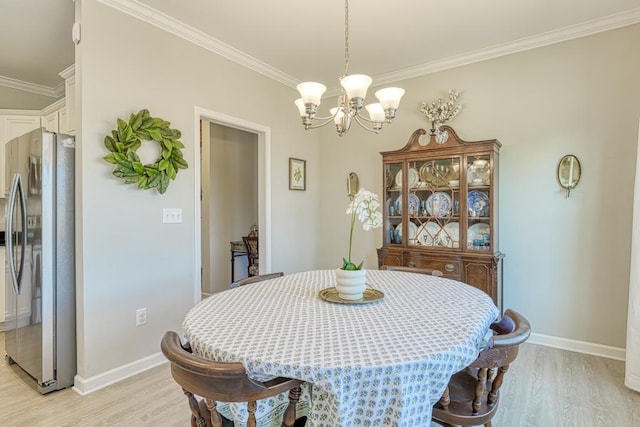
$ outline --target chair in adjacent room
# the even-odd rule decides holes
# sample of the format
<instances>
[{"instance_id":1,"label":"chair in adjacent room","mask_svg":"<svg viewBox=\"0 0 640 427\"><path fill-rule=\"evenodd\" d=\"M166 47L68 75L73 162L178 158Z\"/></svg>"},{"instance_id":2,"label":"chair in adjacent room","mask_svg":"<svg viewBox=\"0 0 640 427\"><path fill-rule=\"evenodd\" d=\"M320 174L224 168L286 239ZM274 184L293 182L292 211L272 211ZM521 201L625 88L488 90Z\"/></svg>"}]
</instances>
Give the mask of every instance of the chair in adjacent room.
<instances>
[{"instance_id":1,"label":"chair in adjacent room","mask_svg":"<svg viewBox=\"0 0 640 427\"><path fill-rule=\"evenodd\" d=\"M282 272L275 272L261 275L251 276L241 279L231 283L230 288L235 288L246 285L266 280L282 277L285 274Z\"/></svg>"},{"instance_id":2,"label":"chair in adjacent room","mask_svg":"<svg viewBox=\"0 0 640 427\"><path fill-rule=\"evenodd\" d=\"M189 346L183 346L178 335L174 332L169 331L164 334L161 343L161 349L164 355L170 362L173 379L182 387L184 393L187 397L191 411L191 427L220 427L233 425L216 410L217 402L246 402L249 415L247 426L256 426L255 412L257 408L257 400L268 398L289 391L289 403L283 416L282 427L290 427L304 425L304 416L296 422L296 405L301 394L300 386L304 381L280 377L264 382L249 379L242 363L234 362L229 363L212 361L200 357L192 353ZM196 395L202 398L197 400Z\"/></svg>"},{"instance_id":3,"label":"chair in adjacent room","mask_svg":"<svg viewBox=\"0 0 640 427\"><path fill-rule=\"evenodd\" d=\"M500 389L509 366L517 357L520 345L527 340L531 332L530 324L523 316L509 308L500 321L491 325L494 334L490 339L485 349L481 351L477 359L463 370L453 375L439 402L433 408L432 421L443 426L470 426L483 425L487 427L491 427L491 421L498 407Z\"/></svg>"},{"instance_id":4,"label":"chair in adjacent room","mask_svg":"<svg viewBox=\"0 0 640 427\"><path fill-rule=\"evenodd\" d=\"M441 277L443 276L443 272L439 270L435 269L421 268L402 266L381 265L380 270L396 271L409 272L420 274L432 275L434 276Z\"/></svg>"},{"instance_id":5,"label":"chair in adjacent room","mask_svg":"<svg viewBox=\"0 0 640 427\"><path fill-rule=\"evenodd\" d=\"M242 237L246 250L248 258L248 276L254 276L259 275L259 254L258 235L250 235Z\"/></svg>"}]
</instances>

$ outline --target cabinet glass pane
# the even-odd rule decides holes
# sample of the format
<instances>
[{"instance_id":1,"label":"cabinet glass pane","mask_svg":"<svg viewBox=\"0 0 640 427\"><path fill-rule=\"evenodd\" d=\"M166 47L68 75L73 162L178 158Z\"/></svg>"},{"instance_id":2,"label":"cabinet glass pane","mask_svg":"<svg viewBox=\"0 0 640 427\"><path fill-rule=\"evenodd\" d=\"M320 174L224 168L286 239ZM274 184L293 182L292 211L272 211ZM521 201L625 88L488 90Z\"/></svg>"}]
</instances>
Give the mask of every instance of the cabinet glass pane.
<instances>
[{"instance_id":1,"label":"cabinet glass pane","mask_svg":"<svg viewBox=\"0 0 640 427\"><path fill-rule=\"evenodd\" d=\"M418 171L419 182L408 192L409 218L409 234L408 245L413 246L436 248L460 248L460 229L459 225L460 213L460 157L450 157L445 158L423 161L409 162L408 166Z\"/></svg>"},{"instance_id":2,"label":"cabinet glass pane","mask_svg":"<svg viewBox=\"0 0 640 427\"><path fill-rule=\"evenodd\" d=\"M489 155L480 155L467 157L467 181L468 185L467 206L467 240L466 244L468 250L491 251L491 237L492 233L491 226L491 165Z\"/></svg>"},{"instance_id":3,"label":"cabinet glass pane","mask_svg":"<svg viewBox=\"0 0 640 427\"><path fill-rule=\"evenodd\" d=\"M402 218L401 214L402 196L402 162L396 163L384 163L385 189L383 204L385 222L384 225L385 229L384 238L386 244L402 244Z\"/></svg>"}]
</instances>

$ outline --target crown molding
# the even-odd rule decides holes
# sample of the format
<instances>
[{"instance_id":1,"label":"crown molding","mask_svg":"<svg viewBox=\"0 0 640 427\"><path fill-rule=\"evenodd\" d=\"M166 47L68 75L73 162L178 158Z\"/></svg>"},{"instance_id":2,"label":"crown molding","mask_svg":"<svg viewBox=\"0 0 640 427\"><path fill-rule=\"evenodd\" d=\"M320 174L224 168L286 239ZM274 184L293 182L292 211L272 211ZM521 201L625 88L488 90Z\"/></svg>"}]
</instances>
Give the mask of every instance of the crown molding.
<instances>
[{"instance_id":1,"label":"crown molding","mask_svg":"<svg viewBox=\"0 0 640 427\"><path fill-rule=\"evenodd\" d=\"M374 76L375 86L382 85L417 77L469 64L541 47L635 24L640 23L640 8L630 10L541 34L469 52L443 59ZM299 80L275 68L165 14L135 0L98 0L99 2L157 27L206 49L236 63L293 88L298 84ZM330 96L340 92L340 88L330 88L326 94Z\"/></svg>"},{"instance_id":2,"label":"crown molding","mask_svg":"<svg viewBox=\"0 0 640 427\"><path fill-rule=\"evenodd\" d=\"M97 0L100 2L126 14L157 27L179 37L184 39L258 73L291 87L295 87L299 81L287 74L225 43L179 21L172 17L147 6L135 0Z\"/></svg>"},{"instance_id":3,"label":"crown molding","mask_svg":"<svg viewBox=\"0 0 640 427\"><path fill-rule=\"evenodd\" d=\"M60 96L56 91L58 87L53 88L46 86L10 78L4 76L0 76L0 86L3 86L40 95L56 98ZM62 87L64 94L64 83Z\"/></svg>"},{"instance_id":4,"label":"crown molding","mask_svg":"<svg viewBox=\"0 0 640 427\"><path fill-rule=\"evenodd\" d=\"M75 76L75 64L71 64L70 66L58 73L59 76L66 80L70 78Z\"/></svg>"},{"instance_id":5,"label":"crown molding","mask_svg":"<svg viewBox=\"0 0 640 427\"><path fill-rule=\"evenodd\" d=\"M46 116L51 113L55 111L59 110L65 107L66 103L64 98L62 98L43 108L40 112L42 116Z\"/></svg>"},{"instance_id":6,"label":"crown molding","mask_svg":"<svg viewBox=\"0 0 640 427\"><path fill-rule=\"evenodd\" d=\"M431 62L383 74L374 76L376 86L425 75L465 65L550 45L640 23L640 7L628 11L612 15L575 25L509 42Z\"/></svg>"}]
</instances>

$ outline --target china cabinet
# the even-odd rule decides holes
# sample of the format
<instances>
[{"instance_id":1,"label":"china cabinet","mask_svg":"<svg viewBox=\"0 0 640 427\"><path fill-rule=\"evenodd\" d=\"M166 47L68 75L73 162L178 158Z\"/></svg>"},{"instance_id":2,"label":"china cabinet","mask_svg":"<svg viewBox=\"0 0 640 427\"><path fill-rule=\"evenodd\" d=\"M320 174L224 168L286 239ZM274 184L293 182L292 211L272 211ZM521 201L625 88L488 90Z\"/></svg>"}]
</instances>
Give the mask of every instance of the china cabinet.
<instances>
[{"instance_id":1,"label":"china cabinet","mask_svg":"<svg viewBox=\"0 0 640 427\"><path fill-rule=\"evenodd\" d=\"M442 126L440 130L448 132L448 138L443 142L433 132L429 136L423 128L414 131L404 148L394 151L382 152L384 189L383 193L383 246L378 249L378 265L400 265L441 270L446 277L462 281L480 289L489 295L498 306L502 305L502 254L498 247L498 170L500 142L496 140L472 141L462 140L450 126Z\"/></svg>"}]
</instances>

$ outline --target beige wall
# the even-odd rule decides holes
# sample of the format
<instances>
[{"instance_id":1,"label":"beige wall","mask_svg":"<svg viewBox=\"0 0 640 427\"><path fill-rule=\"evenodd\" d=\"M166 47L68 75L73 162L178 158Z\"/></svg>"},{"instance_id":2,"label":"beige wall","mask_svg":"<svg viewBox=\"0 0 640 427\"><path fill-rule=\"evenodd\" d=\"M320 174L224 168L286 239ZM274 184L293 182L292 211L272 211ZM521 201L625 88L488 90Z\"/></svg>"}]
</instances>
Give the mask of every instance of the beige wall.
<instances>
[{"instance_id":1,"label":"beige wall","mask_svg":"<svg viewBox=\"0 0 640 427\"><path fill-rule=\"evenodd\" d=\"M321 169L322 168L320 250L319 267L337 267L347 248L347 229L345 185L347 172L358 172L362 186L380 193L382 185L381 151L401 148L415 129L430 127L418 110L421 101L445 96L448 89L462 89L463 110L451 124L463 139L474 140L497 138L502 142L500 178L500 248L505 254L504 305L519 310L529 318L535 333L624 348L629 271L631 211L638 122L640 115L640 67L640 24L629 27L542 48L503 57L396 83L406 90L396 121L377 136L354 128L347 137L338 138L332 129L322 131ZM577 155L583 166L584 176L568 200L556 181L556 164L567 152ZM367 268L377 267L375 248L381 245L382 235L379 230L366 233L358 229L355 252L365 259Z\"/></svg>"},{"instance_id":2,"label":"beige wall","mask_svg":"<svg viewBox=\"0 0 640 427\"><path fill-rule=\"evenodd\" d=\"M180 331L182 320L193 303L199 286L199 264L195 244L195 208L198 197L193 162L198 144L194 129L194 110L196 106L270 127L271 147L269 166L271 171L272 269L291 272L315 268L319 196L318 169L318 133L303 132L291 102L295 91L161 30L93 1L81 2L82 40L76 51L77 79L81 125L78 131L78 242L78 376L86 380L157 353L161 335L168 330ZM115 126L117 117L126 117L142 108L148 108L153 116L164 118L181 131L185 157L191 167L180 172L164 195L127 186L111 176L112 168L101 159L106 153L102 140ZM288 160L290 156L308 160L310 184L306 192L288 191ZM161 224L163 207L183 208L183 224ZM135 309L148 307L148 325L135 327Z\"/></svg>"}]
</instances>

